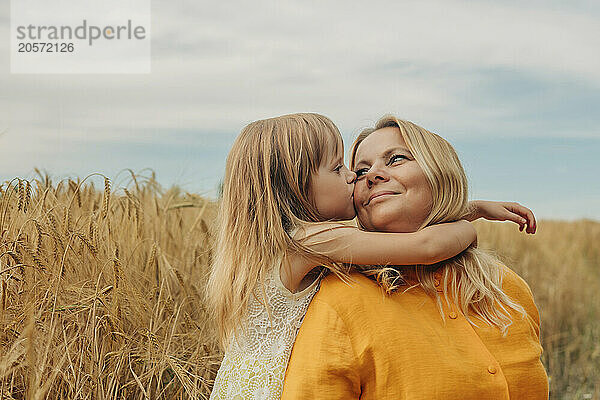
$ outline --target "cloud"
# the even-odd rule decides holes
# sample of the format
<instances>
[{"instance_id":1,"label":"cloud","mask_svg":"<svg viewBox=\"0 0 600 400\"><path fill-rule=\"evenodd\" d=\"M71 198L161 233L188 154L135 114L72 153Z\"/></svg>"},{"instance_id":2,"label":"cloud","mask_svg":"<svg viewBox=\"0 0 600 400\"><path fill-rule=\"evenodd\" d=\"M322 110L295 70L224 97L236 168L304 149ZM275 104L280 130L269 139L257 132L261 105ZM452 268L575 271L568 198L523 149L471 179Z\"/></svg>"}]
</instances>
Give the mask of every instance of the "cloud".
<instances>
[{"instance_id":1,"label":"cloud","mask_svg":"<svg viewBox=\"0 0 600 400\"><path fill-rule=\"evenodd\" d=\"M57 120L70 128L104 127L109 131L133 125L137 128L217 128L238 129L241 121L309 108L327 113L346 126L358 124L364 116L379 115L382 111L403 110L434 120L449 110L455 115L465 111L457 107L456 90L469 84L478 72L499 69L512 70L534 75L552 85L554 80L579 80L594 87L600 85L600 55L597 51L600 32L595 16L576 12L528 8L520 4L479 4L455 1L417 3L380 1L350 6L327 2L275 4L271 2L229 2L208 6L188 0L174 3L153 2L153 73L149 75L58 75L24 76L1 73L0 82L9 94L1 108L11 110L10 125L18 127L37 121L55 125Z\"/></svg>"}]
</instances>

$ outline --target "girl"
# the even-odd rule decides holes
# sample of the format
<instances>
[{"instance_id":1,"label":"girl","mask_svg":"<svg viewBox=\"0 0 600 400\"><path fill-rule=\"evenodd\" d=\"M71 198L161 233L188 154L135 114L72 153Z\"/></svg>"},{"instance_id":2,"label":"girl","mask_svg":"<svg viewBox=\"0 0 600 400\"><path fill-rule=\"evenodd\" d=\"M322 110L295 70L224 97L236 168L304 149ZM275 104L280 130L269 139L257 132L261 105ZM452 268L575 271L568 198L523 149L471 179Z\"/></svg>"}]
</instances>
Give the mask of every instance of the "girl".
<instances>
[{"instance_id":1,"label":"girl","mask_svg":"<svg viewBox=\"0 0 600 400\"><path fill-rule=\"evenodd\" d=\"M215 316L222 345L225 349L225 355L215 381L211 399L279 399L286 367L297 332L324 270L329 270L346 280L348 265L430 265L459 254L475 241L476 233L471 224L464 220L431 226L414 233L387 233L367 232L335 221L349 220L355 217L352 195L356 175L344 166L342 138L336 126L326 117L316 114L294 114L253 122L243 129L228 155L219 214L219 229L216 252L207 288L207 301ZM490 218L500 219L505 208L488 204L485 212L492 211ZM374 193L369 202L377 202L389 193ZM480 210L475 210L471 218L479 217Z\"/></svg>"}]
</instances>

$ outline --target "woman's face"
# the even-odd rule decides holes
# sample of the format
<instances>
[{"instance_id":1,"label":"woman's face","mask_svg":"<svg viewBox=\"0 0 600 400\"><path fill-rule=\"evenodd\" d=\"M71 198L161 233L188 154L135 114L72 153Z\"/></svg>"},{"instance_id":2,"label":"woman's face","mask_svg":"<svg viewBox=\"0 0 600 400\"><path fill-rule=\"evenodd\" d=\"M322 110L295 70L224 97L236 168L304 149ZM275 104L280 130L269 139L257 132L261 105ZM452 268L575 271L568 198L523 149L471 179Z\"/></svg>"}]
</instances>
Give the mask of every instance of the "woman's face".
<instances>
[{"instance_id":1,"label":"woman's face","mask_svg":"<svg viewBox=\"0 0 600 400\"><path fill-rule=\"evenodd\" d=\"M361 223L368 231L397 232L415 232L422 224L429 215L432 205L432 192L425 175L406 145L398 128L394 127L386 127L373 132L361 142L356 151L354 171L357 175L354 191L354 205Z\"/></svg>"}]
</instances>

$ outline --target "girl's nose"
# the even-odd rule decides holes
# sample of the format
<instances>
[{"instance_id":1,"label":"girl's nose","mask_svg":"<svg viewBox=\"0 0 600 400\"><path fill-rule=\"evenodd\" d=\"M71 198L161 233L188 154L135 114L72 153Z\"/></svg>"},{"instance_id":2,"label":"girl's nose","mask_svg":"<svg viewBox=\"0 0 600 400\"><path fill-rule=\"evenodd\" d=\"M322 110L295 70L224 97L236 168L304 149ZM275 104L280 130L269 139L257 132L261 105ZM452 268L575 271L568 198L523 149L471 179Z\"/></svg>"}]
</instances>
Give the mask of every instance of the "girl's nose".
<instances>
[{"instance_id":1,"label":"girl's nose","mask_svg":"<svg viewBox=\"0 0 600 400\"><path fill-rule=\"evenodd\" d=\"M356 173L353 171L348 171L349 173L347 175L347 183L350 184L354 183L354 182L356 179Z\"/></svg>"}]
</instances>

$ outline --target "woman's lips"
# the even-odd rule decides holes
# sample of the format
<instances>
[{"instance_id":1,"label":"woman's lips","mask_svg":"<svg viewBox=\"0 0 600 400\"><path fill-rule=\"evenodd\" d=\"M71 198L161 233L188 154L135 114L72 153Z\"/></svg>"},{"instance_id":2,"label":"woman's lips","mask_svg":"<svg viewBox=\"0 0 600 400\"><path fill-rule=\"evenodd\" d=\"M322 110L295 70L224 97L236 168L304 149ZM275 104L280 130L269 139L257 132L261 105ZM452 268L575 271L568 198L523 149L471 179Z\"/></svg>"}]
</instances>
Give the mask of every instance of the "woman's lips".
<instances>
[{"instance_id":1,"label":"woman's lips","mask_svg":"<svg viewBox=\"0 0 600 400\"><path fill-rule=\"evenodd\" d=\"M376 198L387 195L395 195L399 193L389 191L385 191L383 192L379 192L374 194L370 196L368 200L365 204L366 205L370 204L371 201Z\"/></svg>"}]
</instances>

